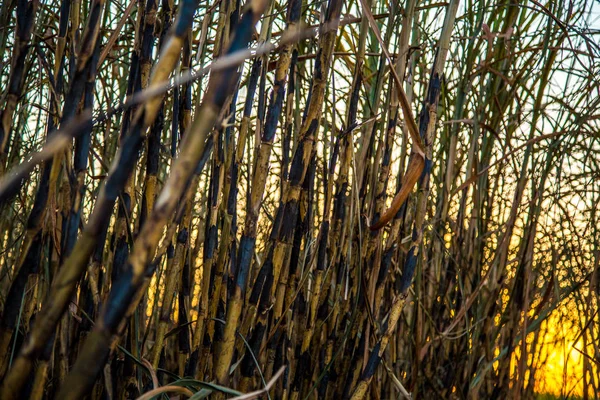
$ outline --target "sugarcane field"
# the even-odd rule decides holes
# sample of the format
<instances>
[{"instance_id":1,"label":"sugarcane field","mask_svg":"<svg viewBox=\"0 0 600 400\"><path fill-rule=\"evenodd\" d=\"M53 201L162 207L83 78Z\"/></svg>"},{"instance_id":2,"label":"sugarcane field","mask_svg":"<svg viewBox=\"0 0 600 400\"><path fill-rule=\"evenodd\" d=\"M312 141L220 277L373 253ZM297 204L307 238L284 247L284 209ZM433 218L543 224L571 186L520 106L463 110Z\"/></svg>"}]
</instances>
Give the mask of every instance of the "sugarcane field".
<instances>
[{"instance_id":1,"label":"sugarcane field","mask_svg":"<svg viewBox=\"0 0 600 400\"><path fill-rule=\"evenodd\" d=\"M585 0L0 0L0 399L179 400L217 399L348 400L437 399L468 400L600 400L600 1Z\"/></svg>"}]
</instances>

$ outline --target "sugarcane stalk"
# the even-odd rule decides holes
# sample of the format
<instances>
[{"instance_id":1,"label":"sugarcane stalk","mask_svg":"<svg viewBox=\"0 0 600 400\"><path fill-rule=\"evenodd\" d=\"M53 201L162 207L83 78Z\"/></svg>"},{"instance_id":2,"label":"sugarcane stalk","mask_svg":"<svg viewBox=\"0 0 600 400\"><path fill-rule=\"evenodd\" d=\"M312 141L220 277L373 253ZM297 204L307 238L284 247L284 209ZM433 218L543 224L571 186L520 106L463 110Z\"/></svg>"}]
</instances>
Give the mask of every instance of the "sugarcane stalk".
<instances>
[{"instance_id":1,"label":"sugarcane stalk","mask_svg":"<svg viewBox=\"0 0 600 400\"><path fill-rule=\"evenodd\" d=\"M7 161L6 146L10 139L10 136L14 114L23 90L26 67L25 61L28 54L29 46L34 26L39 0L19 0L17 3L16 34L16 38L11 59L11 70L6 92L2 93L2 101L3 107L0 111L0 176L4 173ZM3 5L3 9L8 6L8 3Z\"/></svg>"},{"instance_id":2,"label":"sugarcane stalk","mask_svg":"<svg viewBox=\"0 0 600 400\"><path fill-rule=\"evenodd\" d=\"M67 305L86 266L90 256L96 247L98 239L103 236L114 203L120 191L124 186L133 167L147 129L154 119L162 101L162 96L157 96L147 101L137 112L130 133L125 139L102 188L85 230L75 245L71 254L65 261L54 281L49 296L50 301L45 302L43 310L21 351L3 385L4 398L11 398L17 396L22 387L35 359L39 356L46 342L54 330ZM167 79L175 66L183 40L191 23L192 16L188 13L196 7L194 0L182 6L176 23L151 79L151 85L159 85ZM97 22L100 18L102 1L95 1L88 25L84 37L89 37L89 41L96 39L99 28ZM80 60L91 57L91 49L80 53ZM73 102L66 101L65 109L70 110L67 106L73 107ZM89 49L89 44L82 48ZM84 66L77 69L82 70Z\"/></svg>"},{"instance_id":3,"label":"sugarcane stalk","mask_svg":"<svg viewBox=\"0 0 600 400\"><path fill-rule=\"evenodd\" d=\"M212 74L206 96L189 130L185 135L181 145L182 149L156 202L155 207L147 222L143 226L130 254L126 270L113 287L98 320L72 370L59 394L60 398L77 398L89 391L102 367L102 363L95 363L91 360L105 360L113 344L113 336L119 332L121 324L134 309L141 298L139 290L144 284L148 267L162 234L162 229L175 208L202 156L206 140L218 118L222 108L231 92L233 80L237 73L236 65ZM251 2L238 25L227 53L232 53L246 47L251 37L251 30L265 8L262 1ZM184 28L176 22L175 32L184 35L187 31L189 24Z\"/></svg>"},{"instance_id":4,"label":"sugarcane stalk","mask_svg":"<svg viewBox=\"0 0 600 400\"><path fill-rule=\"evenodd\" d=\"M219 383L225 384L228 374L235 345L235 334L242 309L242 302L245 296L248 275L252 259L256 237L258 217L266 183L270 155L279 118L282 110L288 71L290 65L292 45L287 45L282 48L276 65L275 84L272 92L255 169L250 197L250 206L247 212L244 230L240 244L234 276L235 282L234 292L228 302L226 322L223 339L220 345L220 355L217 362L215 375ZM300 17L300 1L292 0L288 5L288 29L293 29ZM242 143L244 138L240 136L240 143ZM242 155L243 148L237 152ZM246 132L247 128L241 132Z\"/></svg>"},{"instance_id":5,"label":"sugarcane stalk","mask_svg":"<svg viewBox=\"0 0 600 400\"><path fill-rule=\"evenodd\" d=\"M431 162L435 125L437 118L437 105L439 100L441 79L447 54L449 48L450 38L458 6L458 1L452 1L448 6L430 79L427 98L425 99L419 120L420 128L420 135L426 147L425 159L413 152L412 161L420 163L412 169L409 162L406 175L412 174L415 183L417 179L421 179L419 197L417 201L417 213L415 217L413 240L405 264L400 289L401 293L393 303L385 328L382 328L383 334L371 351L368 362L352 395L352 399L362 399L366 394L369 384L373 378L382 356L395 329L406 299L406 293L410 285L417 260L417 251L422 235L422 229L427 203L428 187L428 178L431 168ZM404 202L405 198L400 198L401 202L395 203L399 207ZM425 170L424 176L420 176L421 171Z\"/></svg>"}]
</instances>

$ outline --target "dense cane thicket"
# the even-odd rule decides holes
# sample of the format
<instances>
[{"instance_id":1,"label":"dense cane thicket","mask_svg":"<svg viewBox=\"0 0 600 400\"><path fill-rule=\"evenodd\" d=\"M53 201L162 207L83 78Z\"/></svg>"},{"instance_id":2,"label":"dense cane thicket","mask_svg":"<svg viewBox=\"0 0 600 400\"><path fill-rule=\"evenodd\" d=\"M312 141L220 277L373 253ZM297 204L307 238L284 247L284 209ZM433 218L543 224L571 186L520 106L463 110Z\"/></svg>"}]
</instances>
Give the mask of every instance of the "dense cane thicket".
<instances>
[{"instance_id":1,"label":"dense cane thicket","mask_svg":"<svg viewBox=\"0 0 600 400\"><path fill-rule=\"evenodd\" d=\"M600 83L598 6L586 0L395 1L361 0L286 1L112 0L4 0L0 7L0 370L2 399L205 398L361 399L418 398L533 398L541 391L596 398L600 390L600 214ZM578 355L554 366L555 382L550 383L553 352Z\"/></svg>"}]
</instances>

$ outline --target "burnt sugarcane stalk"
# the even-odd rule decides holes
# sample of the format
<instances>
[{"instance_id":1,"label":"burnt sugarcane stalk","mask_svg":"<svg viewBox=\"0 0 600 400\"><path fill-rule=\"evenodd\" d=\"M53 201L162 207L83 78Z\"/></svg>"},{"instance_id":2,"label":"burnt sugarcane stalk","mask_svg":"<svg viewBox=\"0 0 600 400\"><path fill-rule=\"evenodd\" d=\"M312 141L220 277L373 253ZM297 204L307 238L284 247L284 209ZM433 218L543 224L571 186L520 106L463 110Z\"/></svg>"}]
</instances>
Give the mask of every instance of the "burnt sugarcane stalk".
<instances>
[{"instance_id":1,"label":"burnt sugarcane stalk","mask_svg":"<svg viewBox=\"0 0 600 400\"><path fill-rule=\"evenodd\" d=\"M172 309L176 291L178 290L181 283L185 261L185 254L189 238L189 228L191 220L192 202L189 198L182 199L183 205L183 209L176 218L175 222L179 227L179 231L176 236L176 243L174 246L174 253L172 262L167 267L165 274L164 294L162 298L162 306L158 312L158 317L156 333L156 340L151 352L150 360L154 368L158 368L162 350L165 344L165 335L171 319ZM190 187L195 189L199 183L197 175L192 178ZM189 191L191 194L195 191Z\"/></svg>"},{"instance_id":2,"label":"burnt sugarcane stalk","mask_svg":"<svg viewBox=\"0 0 600 400\"><path fill-rule=\"evenodd\" d=\"M68 176L69 185L63 184L63 204L64 212L60 260L64 260L72 251L81 223L84 205L84 198L86 190L85 180L92 133L92 124L90 120L85 125L85 130L75 138L75 143L73 161L73 167ZM61 352L59 371L59 378L61 383L68 369L68 347L79 343L78 336L72 343L69 338L69 314L65 314L59 326L59 340ZM96 70L100 47L98 40L86 84L83 101L81 105L83 109L91 110L93 106L93 101L95 94L95 88ZM81 308L94 311L91 299L91 294L87 286L82 286L79 300Z\"/></svg>"},{"instance_id":3,"label":"burnt sugarcane stalk","mask_svg":"<svg viewBox=\"0 0 600 400\"><path fill-rule=\"evenodd\" d=\"M146 132L154 120L162 102L162 96L157 96L148 100L137 112L130 132L125 139L115 159L106 181L101 190L93 211L82 235L76 243L70 256L66 259L54 281L47 301L11 370L4 382L3 391L3 398L13 398L18 395L32 367L34 361L41 353L46 343L52 335L74 292L77 284L97 243L107 228L114 204L119 194L124 187L134 166ZM194 0L182 4L177 21L153 74L150 85L159 85L168 79L178 60L183 41L190 26L196 5ZM99 28L99 22L103 1L94 1L83 42L89 48L89 41L96 39ZM77 103L72 100L65 103L66 115L75 111ZM79 55L82 61L84 56L91 57L93 48ZM85 85L85 80L81 84L81 91ZM75 86L70 90L75 90Z\"/></svg>"},{"instance_id":4,"label":"burnt sugarcane stalk","mask_svg":"<svg viewBox=\"0 0 600 400\"><path fill-rule=\"evenodd\" d=\"M33 30L39 0L18 0L17 5L16 32L16 39L13 48L13 52L11 60L11 70L6 92L2 96L2 100L3 108L0 112L0 177L4 172L7 160L6 151L6 147L10 137L14 113L22 93L26 68L25 62L29 48L29 43Z\"/></svg>"},{"instance_id":5,"label":"burnt sugarcane stalk","mask_svg":"<svg viewBox=\"0 0 600 400\"><path fill-rule=\"evenodd\" d=\"M186 189L203 154L206 140L218 119L222 108L232 91L237 71L237 65L212 73L206 96L189 130L184 136L181 146L182 150L174 165L156 202L155 207L135 242L124 273L114 285L93 330L88 337L83 349L59 394L59 398L72 399L79 398L89 391L102 367L103 363L97 361L106 359L114 343L114 335L118 334L123 323L135 308L141 298L139 290L144 284L149 266L168 219L176 208L179 199ZM265 8L263 2L256 1L249 4L245 13L238 25L227 54L246 48L250 40L253 27ZM183 29L176 22L176 32L186 34L189 23ZM192 10L188 9L187 12L191 23Z\"/></svg>"},{"instance_id":6,"label":"burnt sugarcane stalk","mask_svg":"<svg viewBox=\"0 0 600 400\"><path fill-rule=\"evenodd\" d=\"M271 236L274 248L273 265L273 285L277 284L290 242L293 236L295 218L298 212L299 198L302 184L306 175L312 155L312 150L318 134L327 78L331 64L332 56L342 5L338 0L331 0L328 6L319 48L319 56L316 62L312 83L312 88L306 116L299 133L299 142L292 160L286 189L283 196L282 202L279 207ZM269 296L273 296L273 287Z\"/></svg>"},{"instance_id":7,"label":"burnt sugarcane stalk","mask_svg":"<svg viewBox=\"0 0 600 400\"><path fill-rule=\"evenodd\" d=\"M437 120L437 108L440 92L440 88L444 66L449 47L450 39L458 6L458 0L449 2L436 56L432 69L427 94L419 120L420 135L426 146L425 175L420 177L422 190L418 200L412 244L405 262L400 289L400 293L393 302L385 324L382 328L383 333L370 353L369 359L358 383L352 394L352 399L361 399L365 397L369 385L381 360L383 354L395 330L397 322L403 309L407 294L417 262L417 247L420 243L428 193L428 176L431 169L431 161L435 128L435 124ZM412 159L421 159L418 155ZM407 175L411 167L409 163Z\"/></svg>"},{"instance_id":8,"label":"burnt sugarcane stalk","mask_svg":"<svg viewBox=\"0 0 600 400\"><path fill-rule=\"evenodd\" d=\"M192 194L196 192L200 179L200 174L212 150L212 136L209 136L204 148L204 152L191 180L190 187L186 198L182 200L181 209L174 221L178 226L179 230L176 236L176 241L172 263L168 265L165 278L165 287L162 299L162 307L158 314L155 344L151 352L150 360L157 369L160 359L162 350L165 344L164 339L170 322L175 292L179 290L179 315L187 320L186 310L190 308L188 302L190 284L189 279L189 239L191 226L192 210L194 198ZM186 89L182 108L184 112L179 122L182 130L188 131L189 125L189 111L186 107L191 106L191 91ZM185 344L190 340L185 335L186 329L180 333L180 342L189 354L189 344ZM184 370L185 360L180 360L180 369ZM189 59L189 53L184 53L184 59ZM186 298L181 297L186 293ZM189 47L188 43L185 48Z\"/></svg>"},{"instance_id":9,"label":"burnt sugarcane stalk","mask_svg":"<svg viewBox=\"0 0 600 400\"><path fill-rule=\"evenodd\" d=\"M313 147L318 133L326 85L326 80L328 76L342 7L342 2L338 0L331 0L328 5L325 20L321 27L321 33L319 45L319 51L312 80L310 99L307 104L306 115L299 134L299 142L294 155L282 200L279 206L271 234L270 249L259 274L264 280L260 297L262 304L268 304L272 302L282 269L288 267L283 265L288 263L299 209L299 202L303 184L313 155ZM263 311L260 315L261 319L252 333L250 344L259 347L266 329L266 307L262 307ZM251 363L251 355L246 351L243 363L247 366L242 368L243 381L242 386L247 385L253 374L255 368Z\"/></svg>"},{"instance_id":10,"label":"burnt sugarcane stalk","mask_svg":"<svg viewBox=\"0 0 600 400\"><path fill-rule=\"evenodd\" d=\"M238 146L236 150L236 163L240 163L244 155L245 143L247 142L250 125L250 118L253 107L252 107L254 100L262 64L261 59L255 59L252 66L249 79L247 83L247 94L245 102L238 140ZM233 270L242 260L232 256ZM223 338L220 342L224 341L228 334L227 332L228 328L225 326ZM235 288L232 297L229 301L235 301L236 297ZM242 257L241 251L242 247L240 243L240 249L236 257ZM255 314L252 311L247 314L247 320L249 321L248 316ZM247 261L251 264L252 258L252 253ZM245 242L242 235L242 239L241 243ZM217 364L222 361L217 360ZM250 323L245 325L249 327ZM241 347L237 350L241 350Z\"/></svg>"},{"instance_id":11,"label":"burnt sugarcane stalk","mask_svg":"<svg viewBox=\"0 0 600 400\"><path fill-rule=\"evenodd\" d=\"M305 357L318 358L321 351L320 339L326 333L318 330L324 326L324 318L329 314L328 303L335 292L331 290L331 284L334 279L334 269L328 269L329 273L325 275L326 262L333 261L338 254L333 250L326 254L328 246L327 239L330 235L329 223L323 223L319 233L318 252L315 275L311 296L309 316L303 339L302 347ZM347 178L349 163L353 160L351 140L356 118L356 105L351 104L346 123L346 132L341 133L343 164L341 168L341 183L336 189L336 208L345 207L343 197L339 197L341 191L347 191ZM377 124L375 119L371 118L364 128L363 147L358 160L358 182L362 181L361 176L366 178L368 168L362 167L367 162L367 152L371 146L369 142L374 139ZM352 96L357 96L362 84L361 78L365 48L365 39L368 26L368 22L365 18L361 24L361 35L363 39L359 41L359 59L355 66L356 72L351 90ZM380 93L383 87L381 78L383 59L381 59L373 96L375 100L369 112L372 118L376 114L380 106ZM377 240L371 235L365 243L366 249L363 253L368 265L373 265L373 257L372 253L376 246ZM326 389L329 374L322 375L318 384L320 393ZM333 220L337 235L341 235L339 215L335 210ZM325 204L325 217L329 219L330 194L326 193ZM331 158L330 162L335 164L335 159ZM330 174L333 179L333 170ZM364 204L369 204L368 199ZM321 357L327 357L323 353ZM333 152L334 157L337 152Z\"/></svg>"},{"instance_id":12,"label":"burnt sugarcane stalk","mask_svg":"<svg viewBox=\"0 0 600 400\"><path fill-rule=\"evenodd\" d=\"M154 26L156 22L157 8L157 0L148 0L139 4L135 44L135 49L132 56L128 81L128 95L132 94L146 88L148 84L154 40ZM120 200L118 204L118 216L113 234L114 243L111 268L111 280L115 280L122 270L129 251L128 234L131 228L129 222L134 206L135 197L133 193L135 175L131 174L128 179L126 186L120 195ZM154 121L149 128L148 139L148 153L156 149L156 135L160 133L163 123L163 109L162 101ZM119 145L122 146L131 125L131 114L135 112L135 108L126 110L122 115ZM147 163L152 164L156 158L157 154L148 154Z\"/></svg>"},{"instance_id":13,"label":"burnt sugarcane stalk","mask_svg":"<svg viewBox=\"0 0 600 400\"><path fill-rule=\"evenodd\" d=\"M5 307L0 328L2 341L0 345L5 346L4 339L10 336L13 317L8 311L18 306L19 299L15 298L11 293L18 293L24 285L28 275L35 270L39 264L39 250L42 238L40 231L47 212L47 204L54 199L56 179L61 165L61 156L58 156L56 161L50 160L43 166L39 185L37 189L33 206L27 220L27 232L16 263L17 278L12 284ZM102 3L94 2L96 13L91 13L89 22L83 37L73 80L66 97L60 124L64 126L73 119L89 78L89 73L95 71L96 60L93 56L99 29L99 21L102 10ZM62 64L63 54L60 48L61 39L59 36L55 65L55 81L62 80L62 69L58 69ZM60 33L65 33L69 14L68 7L61 13L60 28ZM51 137L55 123L53 116L49 116L49 138ZM53 96L60 94L60 84L57 89L58 93L53 93L52 97L55 102L59 101ZM79 130L87 131L89 126L79 127Z\"/></svg>"},{"instance_id":14,"label":"burnt sugarcane stalk","mask_svg":"<svg viewBox=\"0 0 600 400\"><path fill-rule=\"evenodd\" d=\"M397 250L397 239L399 234L400 224L397 222L393 224L380 258L378 261L381 265L379 269L374 296L373 297L375 302L374 310L381 310L380 303L384 298L383 294L387 280L385 279L391 266L395 250ZM406 66L408 61L409 41L411 26L414 18L415 1L412 0L406 3L405 13L402 19L402 29L399 40L398 49L399 57L396 59L394 67L397 75L400 79L404 80L406 72ZM379 183L374 213L375 217L374 219L378 219L383 208L387 186L387 177L389 173L389 164L391 156L390 151L393 142L388 142L386 149L387 155L384 155L382 163L383 172L379 174ZM399 97L397 88L392 82L391 87L392 89L387 131L388 141L396 129L399 121ZM401 153L399 178L402 178L402 170L406 157L406 141L404 139ZM398 211L394 217L394 221L398 221L400 213ZM401 189L402 181L399 179L397 193ZM406 96L410 98L410 92ZM377 317L382 318L382 315Z\"/></svg>"},{"instance_id":15,"label":"burnt sugarcane stalk","mask_svg":"<svg viewBox=\"0 0 600 400\"><path fill-rule=\"evenodd\" d=\"M283 105L287 75L290 66L292 45L287 45L282 48L276 65L275 84L271 97L257 160L255 166L250 201L250 206L247 212L244 229L237 257L234 278L235 285L232 295L227 304L226 324L223 339L220 345L220 354L216 367L216 377L218 382L222 384L226 383L235 346L235 337L245 295L248 276L253 257L256 238L258 217L266 183L269 161L276 130ZM299 20L301 1L293 0L288 3L288 29L293 29ZM241 134L239 143L246 139ZM243 154L243 147L238 150L238 154Z\"/></svg>"},{"instance_id":16,"label":"burnt sugarcane stalk","mask_svg":"<svg viewBox=\"0 0 600 400\"><path fill-rule=\"evenodd\" d=\"M197 340L201 341L200 359L206 360L203 370L197 371L197 376L202 377L205 371L212 377L212 372L210 352L213 347L216 314L220 295L225 266L218 262L219 245L220 241L218 233L219 217L221 215L222 193L225 175L225 158L224 139L225 129L221 128L217 131L214 143L214 155L212 159L208 201L208 214L206 219L203 261L203 274L201 299L199 305L199 322L197 326ZM237 6L234 1L229 0L219 3L219 17L213 57L217 57L224 52L232 26L231 16L237 15ZM216 299L212 303L208 302L210 298ZM223 234L229 234L225 230Z\"/></svg>"},{"instance_id":17,"label":"burnt sugarcane stalk","mask_svg":"<svg viewBox=\"0 0 600 400\"><path fill-rule=\"evenodd\" d=\"M206 220L206 229L197 238L199 244L201 236L204 243L203 272L200 301L198 303L198 322L194 331L193 340L194 353L188 363L188 374L195 375L199 360L208 358L207 352L211 344L206 339L212 335L205 336L210 320L210 315L215 315L220 301L215 301L209 311L209 296L215 290L211 289L214 283L220 286L223 280L214 281L218 271L213 272L211 261L215 254L216 234L211 228L211 219L214 214L212 206L208 206L210 211ZM246 142L253 100L257 84L258 75L260 68L260 63L255 60L251 72L250 79L247 83L247 93L238 142ZM220 183L212 179L209 189L211 194L214 190L214 184ZM211 204L219 199L210 194L209 199ZM206 39L206 20L201 29ZM229 233L224 225L224 236ZM244 145L238 147L238 153L240 148L243 152ZM199 376L203 373L204 369L198 371ZM227 129L225 133L229 135L231 129ZM231 16L237 15L237 9ZM220 252L221 258L226 254ZM210 329L214 331L214 323ZM230 107L234 107L233 100ZM196 253L199 246L196 246ZM219 23L223 23L220 18ZM232 147L227 149L231 151ZM199 355L202 350L203 354Z\"/></svg>"},{"instance_id":18,"label":"burnt sugarcane stalk","mask_svg":"<svg viewBox=\"0 0 600 400\"><path fill-rule=\"evenodd\" d=\"M141 228L149 216L154 206L158 189L158 177L160 162L161 138L165 124L165 107L163 103L160 109L157 118L150 129L147 142L146 175L144 182L144 190L142 198L140 221L139 227ZM173 14L173 6L172 1L167 0L163 0L161 4L162 30L159 34L159 49L162 49L168 37L167 33L170 26ZM177 100L177 96L174 96L173 107L173 114L174 120L172 126L176 128L173 131L173 135L177 135L178 129L180 104ZM186 59L186 50L189 46L189 35L185 41L183 47L184 59ZM146 39L152 41L153 37L150 30ZM147 16L146 17L148 27L152 25ZM152 8L149 13L156 12ZM144 44L142 44L142 48L148 47ZM149 51L146 57L152 55ZM143 41L145 44L146 34Z\"/></svg>"},{"instance_id":19,"label":"burnt sugarcane stalk","mask_svg":"<svg viewBox=\"0 0 600 400\"><path fill-rule=\"evenodd\" d=\"M45 215L45 207L47 202L50 171L50 166L48 162L40 175L40 182L36 194L33 208L27 220L25 237L15 262L18 280L13 281L4 305L4 310L12 309L20 299L21 286L13 288L25 279L33 269L34 264L39 264L36 257L30 258L30 262L25 265L26 269L22 269L23 257L30 257L34 254L28 255L31 246L41 246L41 234L38 235L40 227ZM55 68L52 76L55 87L51 92L50 106L55 115L48 115L48 132L52 132L59 122L57 117L59 113L58 103L63 87L62 83L63 79L64 44L69 19L70 1L65 1L60 15L58 35L55 54ZM0 349L5 349L4 338L10 339L10 333L4 332L12 317L8 317L3 313L0 329ZM24 181L20 181L6 195L3 195L1 203L5 203L19 192L20 188ZM11 291L19 298L12 300ZM4 168L4 163L2 162L0 168ZM2 116L8 118L8 113Z\"/></svg>"}]
</instances>

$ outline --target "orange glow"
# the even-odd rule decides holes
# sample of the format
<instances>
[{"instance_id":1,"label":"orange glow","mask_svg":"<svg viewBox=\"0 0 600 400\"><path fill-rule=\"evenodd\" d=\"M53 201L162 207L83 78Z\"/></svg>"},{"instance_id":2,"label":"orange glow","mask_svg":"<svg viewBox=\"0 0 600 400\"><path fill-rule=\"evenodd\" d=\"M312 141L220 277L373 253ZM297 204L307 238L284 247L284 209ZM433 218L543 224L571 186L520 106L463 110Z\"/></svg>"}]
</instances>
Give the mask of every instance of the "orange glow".
<instances>
[{"instance_id":1,"label":"orange glow","mask_svg":"<svg viewBox=\"0 0 600 400\"><path fill-rule=\"evenodd\" d=\"M542 328L544 333L543 342L539 356L539 364L535 376L535 393L546 393L561 397L582 396L584 388L583 379L585 358L580 351L584 351L584 344L580 334L580 329L566 324L560 312L555 312L549 318ZM591 377L590 374L598 376L598 368L593 363L588 363L591 371L588 370L588 381ZM593 347L588 345L587 354L593 354ZM593 392L588 395L594 396Z\"/></svg>"}]
</instances>

